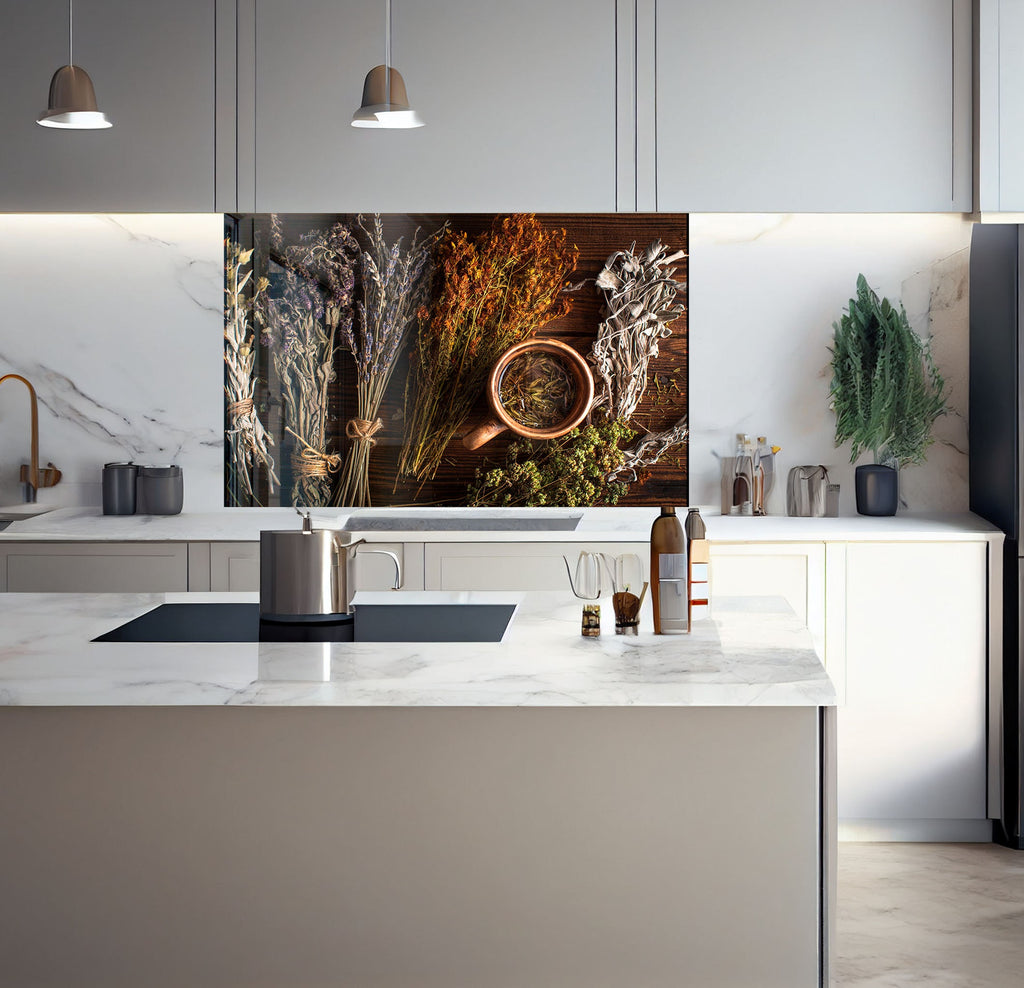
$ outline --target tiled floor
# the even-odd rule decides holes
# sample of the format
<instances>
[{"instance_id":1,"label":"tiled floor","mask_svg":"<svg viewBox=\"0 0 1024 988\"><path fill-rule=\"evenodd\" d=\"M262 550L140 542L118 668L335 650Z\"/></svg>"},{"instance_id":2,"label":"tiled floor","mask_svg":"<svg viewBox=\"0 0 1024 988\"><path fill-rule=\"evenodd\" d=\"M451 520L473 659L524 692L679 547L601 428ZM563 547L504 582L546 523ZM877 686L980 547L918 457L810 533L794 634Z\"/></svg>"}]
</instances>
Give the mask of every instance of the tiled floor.
<instances>
[{"instance_id":1,"label":"tiled floor","mask_svg":"<svg viewBox=\"0 0 1024 988\"><path fill-rule=\"evenodd\" d=\"M920 985L932 988L1019 988L1024 985L1024 853L989 844L844 844L839 845L838 910L833 978L834 988L899 988Z\"/></svg>"}]
</instances>

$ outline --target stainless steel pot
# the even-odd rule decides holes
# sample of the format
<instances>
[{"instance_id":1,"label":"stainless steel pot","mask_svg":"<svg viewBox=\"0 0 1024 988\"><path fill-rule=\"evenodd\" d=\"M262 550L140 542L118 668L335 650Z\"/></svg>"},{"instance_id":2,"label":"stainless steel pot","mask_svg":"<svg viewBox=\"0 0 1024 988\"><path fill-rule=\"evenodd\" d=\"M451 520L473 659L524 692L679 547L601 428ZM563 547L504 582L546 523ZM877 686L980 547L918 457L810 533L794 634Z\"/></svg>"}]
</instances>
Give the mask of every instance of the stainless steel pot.
<instances>
[{"instance_id":1,"label":"stainless steel pot","mask_svg":"<svg viewBox=\"0 0 1024 988\"><path fill-rule=\"evenodd\" d=\"M347 533L328 530L313 530L309 512L305 512L301 530L265 531L260 532L260 617L279 620L295 620L307 617L347 615L351 613L351 599L355 589L348 582L348 557L365 539L349 542ZM364 552L387 555L395 562L396 575L393 589L399 589L402 581L400 562L396 554L387 550L364 550Z\"/></svg>"}]
</instances>

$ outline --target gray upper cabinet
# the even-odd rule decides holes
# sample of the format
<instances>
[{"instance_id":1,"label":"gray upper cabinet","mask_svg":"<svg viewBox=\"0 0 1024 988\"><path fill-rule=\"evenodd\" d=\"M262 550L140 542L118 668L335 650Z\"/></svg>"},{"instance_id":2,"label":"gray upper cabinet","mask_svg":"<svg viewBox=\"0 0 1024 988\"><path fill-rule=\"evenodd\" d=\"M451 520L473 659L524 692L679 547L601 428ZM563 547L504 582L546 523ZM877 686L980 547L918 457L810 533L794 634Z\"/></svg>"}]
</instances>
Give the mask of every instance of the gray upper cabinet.
<instances>
[{"instance_id":1,"label":"gray upper cabinet","mask_svg":"<svg viewBox=\"0 0 1024 988\"><path fill-rule=\"evenodd\" d=\"M1024 213L1024 0L979 0L976 43L977 82L975 111L977 116L976 171L976 209L983 213Z\"/></svg>"},{"instance_id":2,"label":"gray upper cabinet","mask_svg":"<svg viewBox=\"0 0 1024 988\"><path fill-rule=\"evenodd\" d=\"M254 24L248 24L248 3L239 6L239 208L263 211L610 211L616 208L616 5L614 0L431 0L393 0L393 65L403 73L411 103L426 123L416 130L369 130L350 127L368 69L384 61L384 0L254 0ZM250 77L255 76L255 106L248 107L244 91ZM245 64L249 32L254 35L255 65Z\"/></svg>"},{"instance_id":3,"label":"gray upper cabinet","mask_svg":"<svg viewBox=\"0 0 1024 988\"><path fill-rule=\"evenodd\" d=\"M34 121L46 104L51 74L68 61L68 3L64 0L3 3L3 28L0 32L0 62L4 67L4 96L0 106L0 127L4 136L0 153L0 211L211 211L214 207L214 90L215 0L178 0L163 4L141 3L136 0L79 0L74 9L74 59L89 73L95 85L99 106L114 121L111 130L71 131L42 128Z\"/></svg>"},{"instance_id":4,"label":"gray upper cabinet","mask_svg":"<svg viewBox=\"0 0 1024 988\"><path fill-rule=\"evenodd\" d=\"M657 198L649 208L670 211L962 211L971 210L971 0L861 0L839 3L816 0L779 0L775 2L667 0L656 5Z\"/></svg>"}]
</instances>

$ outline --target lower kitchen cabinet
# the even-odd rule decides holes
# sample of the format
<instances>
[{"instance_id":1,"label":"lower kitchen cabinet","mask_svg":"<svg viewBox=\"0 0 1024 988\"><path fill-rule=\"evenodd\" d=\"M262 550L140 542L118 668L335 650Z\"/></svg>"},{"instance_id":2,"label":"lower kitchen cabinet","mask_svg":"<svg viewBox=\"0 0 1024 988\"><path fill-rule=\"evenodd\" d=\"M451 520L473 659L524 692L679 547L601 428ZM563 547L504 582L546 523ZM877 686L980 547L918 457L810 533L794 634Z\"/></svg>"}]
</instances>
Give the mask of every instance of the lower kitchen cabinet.
<instances>
[{"instance_id":1,"label":"lower kitchen cabinet","mask_svg":"<svg viewBox=\"0 0 1024 988\"><path fill-rule=\"evenodd\" d=\"M247 542L238 543L211 543L209 547L209 590L214 591L259 591L259 543Z\"/></svg>"},{"instance_id":2,"label":"lower kitchen cabinet","mask_svg":"<svg viewBox=\"0 0 1024 988\"><path fill-rule=\"evenodd\" d=\"M427 543L424 547L424 577L426 589L435 590L569 590L565 558L574 571L580 551L603 552L613 555L635 553L640 557L646 580L649 567L650 543L586 543L572 542L500 543L469 542L465 543Z\"/></svg>"},{"instance_id":3,"label":"lower kitchen cabinet","mask_svg":"<svg viewBox=\"0 0 1024 988\"><path fill-rule=\"evenodd\" d=\"M998 612L989 613L989 585L1001 580L992 568L991 545L982 538L975 541L899 542L713 543L710 597L781 595L809 627L838 693L838 808L842 838L876 840L989 840L988 813L998 804L997 775L990 772L987 715L989 641L999 642ZM0 589L16 592L92 592L257 591L259 587L259 543L10 543L0 543ZM580 550L638 554L647 573L649 543L536 542L371 543L361 547L352 564L356 588L382 590L393 585L392 560L365 550L389 549L401 559L406 590L568 590L565 556L573 569Z\"/></svg>"},{"instance_id":4,"label":"lower kitchen cabinet","mask_svg":"<svg viewBox=\"0 0 1024 988\"><path fill-rule=\"evenodd\" d=\"M990 832L986 809L986 715L988 606L986 542L938 543L850 543L845 546L845 703L838 711L838 806L841 836L846 839L899 840L988 840Z\"/></svg>"},{"instance_id":5,"label":"lower kitchen cabinet","mask_svg":"<svg viewBox=\"0 0 1024 988\"><path fill-rule=\"evenodd\" d=\"M0 548L0 588L10 592L133 593L186 591L188 587L188 553L186 543L11 543Z\"/></svg>"},{"instance_id":6,"label":"lower kitchen cabinet","mask_svg":"<svg viewBox=\"0 0 1024 988\"><path fill-rule=\"evenodd\" d=\"M423 543L369 543L357 549L350 565L357 590L384 590L392 588L395 574L393 561L387 556L376 554L369 550L380 549L395 553L401 565L403 578L402 587L408 590L423 590ZM211 543L209 557L209 591L259 591L260 547L257 542L238 542L234 543ZM190 589L201 589L198 585L191 583ZM194 577L190 571L190 582Z\"/></svg>"},{"instance_id":7,"label":"lower kitchen cabinet","mask_svg":"<svg viewBox=\"0 0 1024 988\"><path fill-rule=\"evenodd\" d=\"M710 588L712 601L716 596L761 596L770 595L782 597L811 632L817 650L828 668L825 646L826 616L825 577L825 543L712 543L711 547Z\"/></svg>"}]
</instances>

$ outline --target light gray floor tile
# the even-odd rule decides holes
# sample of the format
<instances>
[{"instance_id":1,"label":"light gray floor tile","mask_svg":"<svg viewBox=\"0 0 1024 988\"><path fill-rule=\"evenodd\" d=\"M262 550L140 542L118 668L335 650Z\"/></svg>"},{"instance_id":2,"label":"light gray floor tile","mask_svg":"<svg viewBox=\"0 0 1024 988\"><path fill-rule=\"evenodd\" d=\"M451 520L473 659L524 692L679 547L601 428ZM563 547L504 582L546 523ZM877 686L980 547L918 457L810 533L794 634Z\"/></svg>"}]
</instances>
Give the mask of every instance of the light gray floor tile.
<instances>
[{"instance_id":1,"label":"light gray floor tile","mask_svg":"<svg viewBox=\"0 0 1024 988\"><path fill-rule=\"evenodd\" d=\"M1024 985L1024 853L989 844L865 844L845 843L839 844L838 909L833 983L838 988L903 988L925 984L931 988L1017 988Z\"/></svg>"}]
</instances>

